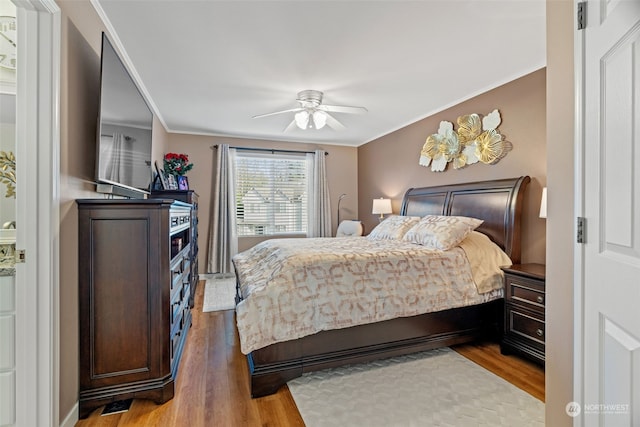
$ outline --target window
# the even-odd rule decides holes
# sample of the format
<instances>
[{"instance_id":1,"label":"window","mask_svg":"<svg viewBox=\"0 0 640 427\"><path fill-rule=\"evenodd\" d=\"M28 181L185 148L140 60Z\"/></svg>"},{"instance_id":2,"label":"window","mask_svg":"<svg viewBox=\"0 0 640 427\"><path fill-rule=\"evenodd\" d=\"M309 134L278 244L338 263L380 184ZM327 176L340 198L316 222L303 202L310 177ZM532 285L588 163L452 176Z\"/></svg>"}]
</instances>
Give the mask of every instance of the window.
<instances>
[{"instance_id":1,"label":"window","mask_svg":"<svg viewBox=\"0 0 640 427\"><path fill-rule=\"evenodd\" d=\"M238 236L254 236L284 234L306 234L308 219L308 156L288 153L267 153L237 150L235 157L235 180L237 231Z\"/></svg>"}]
</instances>

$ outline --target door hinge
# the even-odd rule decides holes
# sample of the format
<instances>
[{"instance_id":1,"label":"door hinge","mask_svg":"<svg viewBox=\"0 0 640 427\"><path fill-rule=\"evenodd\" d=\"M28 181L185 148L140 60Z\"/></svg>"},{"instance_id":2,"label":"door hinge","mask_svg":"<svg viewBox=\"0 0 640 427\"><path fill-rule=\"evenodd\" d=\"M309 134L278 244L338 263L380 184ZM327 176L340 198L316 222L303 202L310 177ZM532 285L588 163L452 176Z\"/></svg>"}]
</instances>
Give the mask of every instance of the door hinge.
<instances>
[{"instance_id":1,"label":"door hinge","mask_svg":"<svg viewBox=\"0 0 640 427\"><path fill-rule=\"evenodd\" d=\"M26 251L23 249L16 249L15 252L15 263L25 263L26 257Z\"/></svg>"},{"instance_id":2,"label":"door hinge","mask_svg":"<svg viewBox=\"0 0 640 427\"><path fill-rule=\"evenodd\" d=\"M587 12L587 6L586 2L579 2L577 5L577 29L580 30L586 28Z\"/></svg>"},{"instance_id":3,"label":"door hinge","mask_svg":"<svg viewBox=\"0 0 640 427\"><path fill-rule=\"evenodd\" d=\"M586 218L582 217L577 217L577 243L586 243Z\"/></svg>"}]
</instances>

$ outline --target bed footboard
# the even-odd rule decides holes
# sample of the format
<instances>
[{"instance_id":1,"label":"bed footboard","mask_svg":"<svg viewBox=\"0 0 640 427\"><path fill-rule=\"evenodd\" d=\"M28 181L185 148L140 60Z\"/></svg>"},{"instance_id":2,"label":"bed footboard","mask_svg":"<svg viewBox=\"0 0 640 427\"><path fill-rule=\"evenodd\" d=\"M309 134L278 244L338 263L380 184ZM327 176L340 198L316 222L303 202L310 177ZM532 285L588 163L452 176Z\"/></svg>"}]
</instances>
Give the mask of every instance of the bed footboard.
<instances>
[{"instance_id":1,"label":"bed footboard","mask_svg":"<svg viewBox=\"0 0 640 427\"><path fill-rule=\"evenodd\" d=\"M362 363L378 359L397 356L489 338L497 338L501 329L503 298L480 305L465 307L347 328L322 332L295 340L277 343L251 353L247 356L251 381L251 396L255 398L275 393L281 386L304 373L356 363Z\"/></svg>"}]
</instances>

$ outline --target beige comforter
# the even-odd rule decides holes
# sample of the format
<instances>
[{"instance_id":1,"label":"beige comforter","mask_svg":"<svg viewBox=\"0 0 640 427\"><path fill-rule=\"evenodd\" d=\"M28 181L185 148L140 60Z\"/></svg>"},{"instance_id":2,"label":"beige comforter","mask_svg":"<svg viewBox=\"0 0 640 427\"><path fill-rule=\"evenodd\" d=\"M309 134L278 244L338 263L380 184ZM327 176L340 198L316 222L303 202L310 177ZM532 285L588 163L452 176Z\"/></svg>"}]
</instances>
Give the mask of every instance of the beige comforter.
<instances>
[{"instance_id":1,"label":"beige comforter","mask_svg":"<svg viewBox=\"0 0 640 427\"><path fill-rule=\"evenodd\" d=\"M411 243L395 240L372 241L362 237L298 239L274 239L263 242L233 258L243 298L236 307L237 322L243 354L278 342L287 341L326 330L336 329L486 302L502 296L502 273L498 266L511 264L507 255L480 233L472 232L460 246L447 251L435 250Z\"/></svg>"}]
</instances>

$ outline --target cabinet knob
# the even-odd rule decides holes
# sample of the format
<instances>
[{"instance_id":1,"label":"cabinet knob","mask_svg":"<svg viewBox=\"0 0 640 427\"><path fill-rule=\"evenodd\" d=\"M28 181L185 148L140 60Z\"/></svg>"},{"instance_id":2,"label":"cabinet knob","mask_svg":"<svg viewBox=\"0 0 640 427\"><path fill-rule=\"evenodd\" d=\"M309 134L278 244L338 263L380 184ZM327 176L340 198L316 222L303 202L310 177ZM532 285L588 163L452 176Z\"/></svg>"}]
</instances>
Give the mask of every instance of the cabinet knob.
<instances>
[{"instance_id":1,"label":"cabinet knob","mask_svg":"<svg viewBox=\"0 0 640 427\"><path fill-rule=\"evenodd\" d=\"M544 335L544 331L541 329L537 329L536 334L540 337L542 337Z\"/></svg>"},{"instance_id":2,"label":"cabinet knob","mask_svg":"<svg viewBox=\"0 0 640 427\"><path fill-rule=\"evenodd\" d=\"M538 296L537 298L537 302L541 304L542 304L544 300L543 296Z\"/></svg>"}]
</instances>

